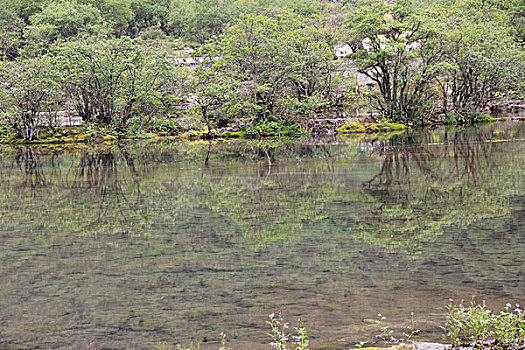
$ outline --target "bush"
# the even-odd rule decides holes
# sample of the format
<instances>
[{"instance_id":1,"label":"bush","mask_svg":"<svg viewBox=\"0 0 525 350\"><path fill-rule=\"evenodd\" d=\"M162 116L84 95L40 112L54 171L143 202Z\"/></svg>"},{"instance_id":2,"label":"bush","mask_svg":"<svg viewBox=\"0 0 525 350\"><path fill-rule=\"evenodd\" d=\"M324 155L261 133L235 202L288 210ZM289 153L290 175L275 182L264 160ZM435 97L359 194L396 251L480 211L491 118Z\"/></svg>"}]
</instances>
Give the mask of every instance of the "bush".
<instances>
[{"instance_id":1,"label":"bush","mask_svg":"<svg viewBox=\"0 0 525 350\"><path fill-rule=\"evenodd\" d=\"M497 121L496 119L480 112L474 110L468 109L463 109L453 114L448 114L444 120L443 119L443 124L448 125L467 125L479 123L489 123Z\"/></svg>"},{"instance_id":2,"label":"bush","mask_svg":"<svg viewBox=\"0 0 525 350\"><path fill-rule=\"evenodd\" d=\"M244 130L245 134L255 136L281 136L293 134L301 134L307 132L301 129L301 125L295 121L280 121L282 122L274 121L268 121L257 124L252 125L248 127Z\"/></svg>"},{"instance_id":3,"label":"bush","mask_svg":"<svg viewBox=\"0 0 525 350\"><path fill-rule=\"evenodd\" d=\"M149 132L156 133L161 134L159 133L164 133L172 135L177 134L181 131L182 126L178 121L171 119L152 119L149 124L147 128Z\"/></svg>"},{"instance_id":4,"label":"bush","mask_svg":"<svg viewBox=\"0 0 525 350\"><path fill-rule=\"evenodd\" d=\"M525 314L517 303L514 308L510 303L507 303L503 311L497 314L486 308L485 303L481 305L477 305L471 302L467 307L462 304L454 305L451 298L450 303L447 307L447 320L445 324L442 328L445 332L445 336L452 341L454 347L457 347L467 342L473 342L474 347L484 347L488 341L493 341L492 347L498 349L504 349L516 346L518 348L525 343Z\"/></svg>"}]
</instances>

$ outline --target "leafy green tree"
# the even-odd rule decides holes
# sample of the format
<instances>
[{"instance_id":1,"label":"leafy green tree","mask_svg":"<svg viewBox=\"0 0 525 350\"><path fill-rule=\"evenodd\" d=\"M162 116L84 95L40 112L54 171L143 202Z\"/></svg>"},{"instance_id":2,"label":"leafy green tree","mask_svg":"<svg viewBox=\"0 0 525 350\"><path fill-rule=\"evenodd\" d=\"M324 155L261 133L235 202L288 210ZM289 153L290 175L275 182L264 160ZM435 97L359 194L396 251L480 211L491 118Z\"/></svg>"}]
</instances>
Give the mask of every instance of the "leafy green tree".
<instances>
[{"instance_id":1,"label":"leafy green tree","mask_svg":"<svg viewBox=\"0 0 525 350\"><path fill-rule=\"evenodd\" d=\"M233 94L241 96L246 101L243 106L248 107L249 113L256 123L263 122L277 116L283 117L291 112L298 112L296 108L328 103L335 86L333 77L334 73L333 60L330 37L321 30L302 24L299 18L289 11L281 11L276 9L271 16L247 14L235 25L228 28L211 50L212 56L218 57L209 70L217 73L230 88L234 89Z\"/></svg>"},{"instance_id":2,"label":"leafy green tree","mask_svg":"<svg viewBox=\"0 0 525 350\"><path fill-rule=\"evenodd\" d=\"M97 1L97 7L101 12L107 26L111 29L113 34L119 36L127 34L127 30L129 26L132 22L134 18L134 13L132 7L132 0L106 0L102 1Z\"/></svg>"},{"instance_id":3,"label":"leafy green tree","mask_svg":"<svg viewBox=\"0 0 525 350\"><path fill-rule=\"evenodd\" d=\"M177 0L171 0L169 19L170 31L176 36L200 43L203 43L213 36L221 33L225 27L232 19L232 13L233 9L232 2L227 0L197 0L193 1Z\"/></svg>"},{"instance_id":4,"label":"leafy green tree","mask_svg":"<svg viewBox=\"0 0 525 350\"><path fill-rule=\"evenodd\" d=\"M333 50L334 40L327 32L314 27L302 25L293 29L283 37L283 45L280 55L283 72L288 81L283 113L290 112L306 113L321 107L328 107L338 97L335 93L341 84L341 77L338 73L333 58Z\"/></svg>"},{"instance_id":5,"label":"leafy green tree","mask_svg":"<svg viewBox=\"0 0 525 350\"><path fill-rule=\"evenodd\" d=\"M119 39L103 40L88 40L63 44L58 47L58 55L64 75L64 88L79 115L87 121L95 121L121 129L125 127L128 120L135 114L141 112L155 113L164 106L173 106L174 101L181 97L179 83L183 76L171 58L162 50L144 48L139 41L124 37Z\"/></svg>"},{"instance_id":6,"label":"leafy green tree","mask_svg":"<svg viewBox=\"0 0 525 350\"><path fill-rule=\"evenodd\" d=\"M358 40L362 46L351 57L360 72L376 83L379 91L374 96L378 109L388 118L406 123L419 121L434 94L430 88L436 77L434 66L443 58L442 53L435 49L436 30L422 14L421 12L415 9L410 1L406 0L391 2L380 2L368 0L362 0L348 18L348 27L350 40Z\"/></svg>"},{"instance_id":7,"label":"leafy green tree","mask_svg":"<svg viewBox=\"0 0 525 350\"><path fill-rule=\"evenodd\" d=\"M60 38L67 38L81 34L94 34L101 31L102 17L100 11L96 8L88 4L83 4L68 0L64 1L53 1L46 4L42 11L30 17L32 26L28 29L33 32L33 34L50 42Z\"/></svg>"},{"instance_id":8,"label":"leafy green tree","mask_svg":"<svg viewBox=\"0 0 525 350\"><path fill-rule=\"evenodd\" d=\"M515 9L510 1L481 2L469 0L459 0L447 3L437 2L422 3L411 0L405 0L385 3L368 0L359 0L349 17L348 24L349 39L358 43L356 52L351 57L359 72L369 77L378 86L373 95L378 110L386 117L406 123L411 122L419 123L430 117L434 108L439 104L443 113L451 112L463 116L464 122L471 122L478 111L483 110L489 102L508 93L523 90L524 59L523 50L517 47L516 41L508 27L510 15Z\"/></svg>"},{"instance_id":9,"label":"leafy green tree","mask_svg":"<svg viewBox=\"0 0 525 350\"><path fill-rule=\"evenodd\" d=\"M22 34L23 22L7 7L2 6L0 1L0 60L6 59L11 60L15 58L18 54L18 50L20 45Z\"/></svg>"},{"instance_id":10,"label":"leafy green tree","mask_svg":"<svg viewBox=\"0 0 525 350\"><path fill-rule=\"evenodd\" d=\"M320 14L323 10L321 3L315 0L292 0L288 1L268 0L234 0L235 13L238 15L243 14L264 14L268 9L277 7L290 10L297 14L305 17L309 17Z\"/></svg>"},{"instance_id":11,"label":"leafy green tree","mask_svg":"<svg viewBox=\"0 0 525 350\"><path fill-rule=\"evenodd\" d=\"M525 45L525 2L516 0L515 3L510 12L510 27L511 33L515 38L516 42L518 42L523 48Z\"/></svg>"},{"instance_id":12,"label":"leafy green tree","mask_svg":"<svg viewBox=\"0 0 525 350\"><path fill-rule=\"evenodd\" d=\"M523 90L523 78L525 70L525 60L524 51L517 46L515 39L509 31L507 26L508 20L506 12L499 7L488 4L474 3L469 0L464 0L445 7L441 7L438 19L441 28L438 42L441 49L445 54L440 75L439 84L443 98L443 110L461 114L482 110L492 100L504 95L513 90L518 91Z\"/></svg>"},{"instance_id":13,"label":"leafy green tree","mask_svg":"<svg viewBox=\"0 0 525 350\"><path fill-rule=\"evenodd\" d=\"M46 56L36 59L29 59L10 62L0 62L0 114L9 124L17 137L26 140L35 140L38 136L38 127L45 119L43 114L47 112L47 116L58 109L63 99L59 87L60 75L52 58Z\"/></svg>"},{"instance_id":14,"label":"leafy green tree","mask_svg":"<svg viewBox=\"0 0 525 350\"><path fill-rule=\"evenodd\" d=\"M196 70L194 79L192 81L192 89L195 93L194 98L194 109L196 113L206 125L210 134L213 127L224 126L233 122L243 124L249 123L252 116L258 112L258 106L253 102L252 93L248 85L237 79L226 71L219 70L220 65L213 65L211 68L203 64Z\"/></svg>"},{"instance_id":15,"label":"leafy green tree","mask_svg":"<svg viewBox=\"0 0 525 350\"><path fill-rule=\"evenodd\" d=\"M131 115L143 118L154 116L168 117L176 112L179 107L187 102L187 94L189 83L189 77L188 72L174 63L173 58L168 52L162 49L141 47L141 51L144 58L143 66L136 67L136 71L133 73L135 84L134 91L127 92L130 94L135 94L136 98L131 111ZM121 120L121 126L125 126L125 121Z\"/></svg>"},{"instance_id":16,"label":"leafy green tree","mask_svg":"<svg viewBox=\"0 0 525 350\"><path fill-rule=\"evenodd\" d=\"M41 12L42 8L46 1L44 0L0 0L0 7L6 9L15 15L24 22L25 26L26 25L30 24L30 17L35 14Z\"/></svg>"},{"instance_id":17,"label":"leafy green tree","mask_svg":"<svg viewBox=\"0 0 525 350\"><path fill-rule=\"evenodd\" d=\"M129 24L128 33L133 36L137 36L141 32L151 28L158 28L167 33L169 17L170 0L164 0L160 1L152 0L133 0L131 3L131 8L134 14L133 20Z\"/></svg>"}]
</instances>

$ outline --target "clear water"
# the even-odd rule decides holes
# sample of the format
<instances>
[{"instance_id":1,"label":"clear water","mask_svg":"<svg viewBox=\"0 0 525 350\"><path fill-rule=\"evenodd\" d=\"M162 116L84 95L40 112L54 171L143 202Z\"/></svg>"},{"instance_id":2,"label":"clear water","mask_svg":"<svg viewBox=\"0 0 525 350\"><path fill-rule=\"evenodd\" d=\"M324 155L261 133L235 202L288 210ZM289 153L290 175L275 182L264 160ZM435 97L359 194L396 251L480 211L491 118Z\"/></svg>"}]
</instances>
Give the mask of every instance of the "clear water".
<instances>
[{"instance_id":1,"label":"clear water","mask_svg":"<svg viewBox=\"0 0 525 350\"><path fill-rule=\"evenodd\" d=\"M486 300L490 308L499 309L507 302L525 303L525 124L509 123L474 128L422 130L377 138L352 135L347 138L294 139L254 141L183 142L149 142L76 148L50 147L3 147L0 151L0 348L13 349L71 348L86 349L156 349L158 342L187 345L192 341L200 342L203 349L217 349L220 331L227 333L228 345L236 349L266 349L267 314L281 312L288 322L308 328L313 349L346 349L363 340L373 344L378 327L371 322L380 313L388 317L388 325L399 334L409 326L412 311L422 340L441 340L439 327L448 299Z\"/></svg>"}]
</instances>

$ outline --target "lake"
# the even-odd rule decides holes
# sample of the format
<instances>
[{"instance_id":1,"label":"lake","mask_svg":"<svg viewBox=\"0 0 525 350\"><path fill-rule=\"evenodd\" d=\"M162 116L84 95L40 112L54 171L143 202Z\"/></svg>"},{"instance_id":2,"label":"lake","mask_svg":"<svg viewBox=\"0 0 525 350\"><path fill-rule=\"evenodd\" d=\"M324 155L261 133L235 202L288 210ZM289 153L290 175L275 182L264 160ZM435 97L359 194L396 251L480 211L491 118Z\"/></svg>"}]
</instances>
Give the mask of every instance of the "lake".
<instances>
[{"instance_id":1,"label":"lake","mask_svg":"<svg viewBox=\"0 0 525 350\"><path fill-rule=\"evenodd\" d=\"M201 343L201 349L217 349L222 331L233 349L267 349L268 314L279 313L293 326L307 327L313 349L347 349L364 340L374 345L379 329L373 321L380 312L398 336L411 327L411 312L421 340L441 341L440 327L449 298L486 303L497 311L508 302L525 304L525 124L508 122L469 128L442 128L381 135L313 138L215 141L140 141L117 144L62 146L1 146L0 158L0 348L11 349L156 349L158 342L187 345L192 341Z\"/></svg>"}]
</instances>

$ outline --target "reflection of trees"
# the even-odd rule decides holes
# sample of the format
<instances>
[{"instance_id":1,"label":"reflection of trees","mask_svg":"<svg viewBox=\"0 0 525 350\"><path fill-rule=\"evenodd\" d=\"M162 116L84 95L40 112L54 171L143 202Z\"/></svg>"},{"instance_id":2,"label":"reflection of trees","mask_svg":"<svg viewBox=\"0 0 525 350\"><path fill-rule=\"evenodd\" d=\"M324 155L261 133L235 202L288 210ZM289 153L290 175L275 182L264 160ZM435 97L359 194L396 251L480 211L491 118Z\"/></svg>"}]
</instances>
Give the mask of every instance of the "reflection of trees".
<instances>
[{"instance_id":1,"label":"reflection of trees","mask_svg":"<svg viewBox=\"0 0 525 350\"><path fill-rule=\"evenodd\" d=\"M14 159L16 165L20 172L21 177L21 181L19 185L22 188L29 188L32 192L36 189L45 187L46 183L45 173L43 172L41 163L39 160L39 151L33 147L19 148Z\"/></svg>"},{"instance_id":2,"label":"reflection of trees","mask_svg":"<svg viewBox=\"0 0 525 350\"><path fill-rule=\"evenodd\" d=\"M272 167L272 171L275 175L266 176L267 169L250 176L241 177L229 175L218 175L212 172L200 185L200 201L213 211L220 214L242 232L243 236L253 242L262 246L274 242L289 242L304 223L319 220L327 216L323 213L323 205L315 200L305 200L305 198L325 198L333 188L319 188L312 186L311 181L318 179L315 173L308 179L297 177L294 171L280 168L278 163Z\"/></svg>"},{"instance_id":3,"label":"reflection of trees","mask_svg":"<svg viewBox=\"0 0 525 350\"><path fill-rule=\"evenodd\" d=\"M403 134L388 140L378 140L363 144L342 144L332 140L317 140L315 144L282 140L256 140L245 142L218 142L209 147L209 142L167 144L144 147L105 147L85 152L43 155L36 149L2 160L0 185L4 202L14 202L5 217L32 215L34 222L41 221L55 225L69 225L73 231L144 234L152 227L172 227L200 213L194 220L214 220L214 224L228 226L228 232L238 231L251 241L261 245L276 241L288 241L300 235L302 230L321 221L330 221L332 225L339 225L339 231L358 231L363 239L391 251L418 252L423 242L432 241L442 234L443 226L456 224L463 227L482 218L491 218L508 213L508 180L517 170L508 164L520 163L512 160L519 152L505 152L506 143L486 142L498 137L484 129L473 135L450 131ZM15 159L11 171L6 173L6 159ZM273 165L269 170L265 152L271 157ZM368 157L366 162L358 163L358 157ZM206 157L210 167L202 167ZM379 161L380 169L373 175Z\"/></svg>"},{"instance_id":4,"label":"reflection of trees","mask_svg":"<svg viewBox=\"0 0 525 350\"><path fill-rule=\"evenodd\" d=\"M251 146L250 152L260 157L265 154L274 159L281 157L290 158L295 161L282 163L276 162L269 168L259 162L251 174L245 174L246 167L241 166L237 169L208 168L199 185L199 201L213 211L222 215L225 220L235 225L245 238L259 246L264 246L273 242L291 242L305 226L329 218L325 209L326 201L334 197L342 185L335 182L335 167L334 163L337 158L356 153L358 145L338 145L322 144L315 146L300 144L293 144L293 148L282 149L279 141L259 141L246 144ZM323 160L308 163L311 158L323 158Z\"/></svg>"},{"instance_id":5,"label":"reflection of trees","mask_svg":"<svg viewBox=\"0 0 525 350\"><path fill-rule=\"evenodd\" d=\"M140 204L140 184L132 157L126 149L96 149L79 157L72 153L70 167L66 168L67 154L54 153L47 155L36 147L19 148L14 156L13 166L3 170L2 186L4 198L15 198L14 205L18 210L9 210L4 215L12 217L13 222L21 221L27 224L37 224L70 226L73 230L83 230L87 227L97 227L98 232L127 232L127 227L135 221L129 216L138 217L146 215L138 215L143 208ZM18 196L14 197L14 190Z\"/></svg>"},{"instance_id":6,"label":"reflection of trees","mask_svg":"<svg viewBox=\"0 0 525 350\"><path fill-rule=\"evenodd\" d=\"M431 133L420 133L415 141L411 136L404 135L391 142L382 144L376 151L382 159L381 170L369 180L363 183L363 190L373 203L372 209L358 220L359 230L366 240L378 243L392 250L416 251L422 241L431 240L442 234L444 225L457 225L464 227L480 219L506 215L509 211L508 200L504 191L508 181L504 178L517 170L508 164L514 163L505 158L512 154L503 148L509 145L496 142L487 142L487 135L482 131L473 137L462 132L445 130L441 134Z\"/></svg>"},{"instance_id":7,"label":"reflection of trees","mask_svg":"<svg viewBox=\"0 0 525 350\"><path fill-rule=\"evenodd\" d=\"M136 223L136 218L146 218L147 207L141 205L140 183L138 177L133 158L127 150L121 147L117 149L107 149L92 153L81 155L77 165L72 166L71 173L73 180L70 187L75 198L83 192L93 196L98 204L98 209L93 213L88 212L86 216L87 225L100 227L106 226L105 230L109 232L130 233L131 226Z\"/></svg>"}]
</instances>

